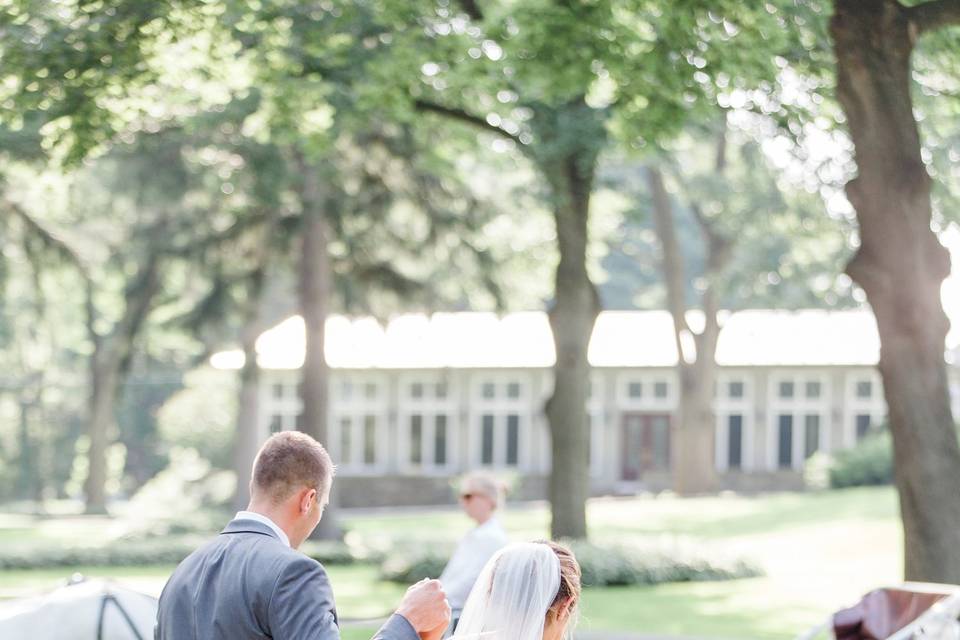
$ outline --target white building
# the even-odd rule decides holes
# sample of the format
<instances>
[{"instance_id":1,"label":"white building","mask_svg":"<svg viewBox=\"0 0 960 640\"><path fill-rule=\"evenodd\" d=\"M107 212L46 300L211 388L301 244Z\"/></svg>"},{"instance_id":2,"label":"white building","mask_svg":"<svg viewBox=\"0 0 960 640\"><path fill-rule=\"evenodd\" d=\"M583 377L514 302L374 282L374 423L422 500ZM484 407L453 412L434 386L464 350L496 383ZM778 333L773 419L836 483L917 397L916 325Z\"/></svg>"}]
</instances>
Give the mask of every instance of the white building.
<instances>
[{"instance_id":1,"label":"white building","mask_svg":"<svg viewBox=\"0 0 960 640\"><path fill-rule=\"evenodd\" d=\"M451 498L449 479L471 469L485 468L517 474L520 497L542 497L550 464L549 430L542 408L552 389L553 343L546 314L533 312L498 316L487 313L446 313L400 316L384 327L371 318L332 317L328 320L326 354L331 371L330 442L326 443L338 467L338 489L343 505L361 505L448 502ZM875 322L869 311L742 311L726 316L718 347L719 378L716 393L715 464L725 487L746 490L800 487L803 462L815 452L848 448L885 417L886 410L876 365L880 351ZM669 487L671 429L677 405L676 352L670 316L664 311L601 313L588 350L593 369L589 403L592 489L596 493L620 493ZM263 334L257 342L259 364L265 369L260 406L263 437L274 431L297 428L301 408L296 387L305 349L302 319L292 317ZM214 367L233 368L242 365L242 352L222 352L213 358Z\"/></svg>"}]
</instances>

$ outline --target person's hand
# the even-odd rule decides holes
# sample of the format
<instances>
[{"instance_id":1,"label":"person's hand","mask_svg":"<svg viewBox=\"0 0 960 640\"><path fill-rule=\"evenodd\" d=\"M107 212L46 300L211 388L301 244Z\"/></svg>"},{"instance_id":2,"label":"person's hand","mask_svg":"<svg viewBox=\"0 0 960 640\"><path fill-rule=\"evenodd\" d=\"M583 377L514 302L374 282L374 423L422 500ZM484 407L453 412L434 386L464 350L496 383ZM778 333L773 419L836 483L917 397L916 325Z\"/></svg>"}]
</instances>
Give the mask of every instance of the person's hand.
<instances>
[{"instance_id":1,"label":"person's hand","mask_svg":"<svg viewBox=\"0 0 960 640\"><path fill-rule=\"evenodd\" d=\"M441 640L446 630L449 626L450 622L449 618L448 618L440 624L433 630L419 633L420 640Z\"/></svg>"},{"instance_id":2,"label":"person's hand","mask_svg":"<svg viewBox=\"0 0 960 640\"><path fill-rule=\"evenodd\" d=\"M440 582L436 580L425 579L411 586L407 591L396 612L405 618L422 638L440 638L444 630L450 621L451 610ZM439 630L439 635L432 635Z\"/></svg>"}]
</instances>

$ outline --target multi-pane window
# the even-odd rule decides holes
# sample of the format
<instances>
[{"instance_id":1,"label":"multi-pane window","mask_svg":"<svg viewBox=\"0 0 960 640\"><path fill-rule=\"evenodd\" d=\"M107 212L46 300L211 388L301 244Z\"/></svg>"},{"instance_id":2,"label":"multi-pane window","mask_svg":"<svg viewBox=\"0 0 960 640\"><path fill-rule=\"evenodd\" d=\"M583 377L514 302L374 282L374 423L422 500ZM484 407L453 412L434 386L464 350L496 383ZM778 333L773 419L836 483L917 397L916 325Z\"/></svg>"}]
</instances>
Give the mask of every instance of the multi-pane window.
<instances>
[{"instance_id":1,"label":"multi-pane window","mask_svg":"<svg viewBox=\"0 0 960 640\"><path fill-rule=\"evenodd\" d=\"M772 406L771 438L769 447L771 464L774 468L800 470L805 461L829 443L826 432L829 409L829 395L825 376L807 373L791 377L774 379Z\"/></svg>"},{"instance_id":2,"label":"multi-pane window","mask_svg":"<svg viewBox=\"0 0 960 640\"><path fill-rule=\"evenodd\" d=\"M408 462L412 467L426 466L443 467L447 465L448 455L448 415L443 413L419 413L415 412L409 414L408 419L409 434L408 443Z\"/></svg>"},{"instance_id":3,"label":"multi-pane window","mask_svg":"<svg viewBox=\"0 0 960 640\"><path fill-rule=\"evenodd\" d=\"M782 414L778 416L777 429L777 441L778 445L777 458L777 467L783 469L788 469L792 467L793 461L793 415L789 414Z\"/></svg>"},{"instance_id":4,"label":"multi-pane window","mask_svg":"<svg viewBox=\"0 0 960 640\"><path fill-rule=\"evenodd\" d=\"M638 410L648 408L654 411L670 411L676 401L674 387L675 383L669 374L655 372L635 374L626 374L620 377L617 383L617 397L622 407L632 410Z\"/></svg>"},{"instance_id":5,"label":"multi-pane window","mask_svg":"<svg viewBox=\"0 0 960 640\"><path fill-rule=\"evenodd\" d=\"M751 456L752 452L751 446L752 440L749 430L753 423L751 419L754 408L750 387L742 374L722 373L717 381L714 405L716 418L715 449L715 466L720 471L737 471L752 468Z\"/></svg>"},{"instance_id":6,"label":"multi-pane window","mask_svg":"<svg viewBox=\"0 0 960 640\"><path fill-rule=\"evenodd\" d=\"M481 459L481 463L485 465L494 465L495 417L490 414L482 415L482 430Z\"/></svg>"},{"instance_id":7,"label":"multi-pane window","mask_svg":"<svg viewBox=\"0 0 960 640\"><path fill-rule=\"evenodd\" d=\"M265 427L269 432L263 436L287 430L302 429L301 415L302 411L302 403L299 395L295 377L277 374L267 385L267 393L264 399L269 418Z\"/></svg>"},{"instance_id":8,"label":"multi-pane window","mask_svg":"<svg viewBox=\"0 0 960 640\"><path fill-rule=\"evenodd\" d=\"M345 469L361 470L377 466L379 462L379 440L378 427L380 423L380 415L368 413L342 415L334 422L338 435L339 450L337 454L337 462Z\"/></svg>"},{"instance_id":9,"label":"multi-pane window","mask_svg":"<svg viewBox=\"0 0 960 640\"><path fill-rule=\"evenodd\" d=\"M654 397L658 399L664 399L668 397L669 388L667 382L662 380L654 382Z\"/></svg>"},{"instance_id":10,"label":"multi-pane window","mask_svg":"<svg viewBox=\"0 0 960 640\"><path fill-rule=\"evenodd\" d=\"M451 402L447 381L429 376L401 382L401 409L400 414L401 436L400 458L401 465L412 472L422 472L426 470L442 470L447 468L452 457L451 447L452 435L450 431L456 408ZM495 394L495 385L489 389L483 388L480 392Z\"/></svg>"},{"instance_id":11,"label":"multi-pane window","mask_svg":"<svg viewBox=\"0 0 960 640\"><path fill-rule=\"evenodd\" d=\"M368 472L377 470L384 464L387 453L382 447L386 418L384 387L381 381L361 375L342 374L342 378L336 379L332 386L333 392L331 400L331 437L333 461L346 472Z\"/></svg>"},{"instance_id":12,"label":"multi-pane window","mask_svg":"<svg viewBox=\"0 0 960 640\"><path fill-rule=\"evenodd\" d=\"M727 469L741 469L743 462L743 452L742 448L743 438L743 415L739 414L731 414L727 416Z\"/></svg>"},{"instance_id":13,"label":"multi-pane window","mask_svg":"<svg viewBox=\"0 0 960 640\"><path fill-rule=\"evenodd\" d=\"M886 411L880 379L875 371L858 371L850 374L847 379L846 412L846 431L845 442L846 446L852 446L867 436L879 425L883 423Z\"/></svg>"},{"instance_id":14,"label":"multi-pane window","mask_svg":"<svg viewBox=\"0 0 960 640\"><path fill-rule=\"evenodd\" d=\"M527 408L524 402L528 392L523 382L519 380L499 379L482 381L479 388L479 399L476 406L476 427L477 431L473 437L477 450L474 454L474 459L484 466L518 468L522 466L524 457L525 435L529 418Z\"/></svg>"},{"instance_id":15,"label":"multi-pane window","mask_svg":"<svg viewBox=\"0 0 960 640\"><path fill-rule=\"evenodd\" d=\"M447 415L439 414L434 417L434 456L433 461L436 466L443 467L447 465L448 455L448 426Z\"/></svg>"}]
</instances>

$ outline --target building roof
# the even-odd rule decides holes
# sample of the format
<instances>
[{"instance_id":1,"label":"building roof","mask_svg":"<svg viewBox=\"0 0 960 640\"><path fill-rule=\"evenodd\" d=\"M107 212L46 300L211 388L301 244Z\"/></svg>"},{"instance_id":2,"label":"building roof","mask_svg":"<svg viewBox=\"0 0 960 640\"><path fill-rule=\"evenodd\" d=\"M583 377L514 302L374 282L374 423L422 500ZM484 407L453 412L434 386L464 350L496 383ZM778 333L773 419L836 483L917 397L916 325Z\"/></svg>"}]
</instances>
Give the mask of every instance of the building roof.
<instances>
[{"instance_id":1,"label":"building roof","mask_svg":"<svg viewBox=\"0 0 960 640\"><path fill-rule=\"evenodd\" d=\"M544 312L511 313L500 316L492 313L466 312L462 313L409 314L396 317L384 326L374 319L333 316L327 319L325 352L329 367L344 369L527 368L548 368L556 361L548 318ZM794 311L748 310L725 314L716 356L720 366L871 366L879 361L879 340L873 314L867 310L841 311L810 310ZM677 356L670 315L664 311L606 311L599 315L589 347L589 360L593 367L668 367L676 364ZM293 316L263 333L257 340L258 361L264 369L296 369L302 365L304 350L304 325L301 317ZM210 361L217 368L240 368L244 362L242 350L216 353ZM692 325L702 324L702 316L691 312L689 320Z\"/></svg>"}]
</instances>

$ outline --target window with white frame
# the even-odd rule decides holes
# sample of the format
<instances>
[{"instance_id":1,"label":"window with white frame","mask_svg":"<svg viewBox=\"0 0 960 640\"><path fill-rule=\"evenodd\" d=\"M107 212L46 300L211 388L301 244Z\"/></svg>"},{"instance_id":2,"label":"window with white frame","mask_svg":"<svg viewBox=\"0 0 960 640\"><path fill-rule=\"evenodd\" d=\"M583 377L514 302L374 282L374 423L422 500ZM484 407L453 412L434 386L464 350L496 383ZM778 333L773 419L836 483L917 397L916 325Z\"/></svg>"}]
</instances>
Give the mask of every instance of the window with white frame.
<instances>
[{"instance_id":1,"label":"window with white frame","mask_svg":"<svg viewBox=\"0 0 960 640\"><path fill-rule=\"evenodd\" d=\"M441 375L418 374L400 377L400 445L401 467L412 472L447 472L455 467L455 428L456 406L450 385Z\"/></svg>"},{"instance_id":2,"label":"window with white frame","mask_svg":"<svg viewBox=\"0 0 960 640\"><path fill-rule=\"evenodd\" d=\"M475 383L471 437L471 458L477 465L494 468L525 468L527 464L527 454L526 447L531 416L529 406L530 382L524 376L505 376L501 374L481 375Z\"/></svg>"},{"instance_id":3,"label":"window with white frame","mask_svg":"<svg viewBox=\"0 0 960 640\"><path fill-rule=\"evenodd\" d=\"M620 374L617 378L617 403L622 409L635 410L671 411L675 408L677 400L677 392L675 376L674 372L649 372L637 373L631 372Z\"/></svg>"},{"instance_id":4,"label":"window with white frame","mask_svg":"<svg viewBox=\"0 0 960 640\"><path fill-rule=\"evenodd\" d=\"M266 409L268 435L282 431L299 429L301 420L302 404L298 391L298 379L295 372L276 372L270 374L269 381L266 387L265 395L261 395Z\"/></svg>"},{"instance_id":5,"label":"window with white frame","mask_svg":"<svg viewBox=\"0 0 960 640\"><path fill-rule=\"evenodd\" d=\"M826 436L827 422L829 414L829 392L827 376L821 373L784 373L771 376L770 420L768 437L769 466L776 469L801 469L805 461L819 450L829 450L829 440Z\"/></svg>"},{"instance_id":6,"label":"window with white frame","mask_svg":"<svg viewBox=\"0 0 960 640\"><path fill-rule=\"evenodd\" d=\"M873 369L847 373L846 379L845 419L845 445L851 446L879 428L885 420L886 410L882 387L881 379L877 372Z\"/></svg>"},{"instance_id":7,"label":"window with white frame","mask_svg":"<svg viewBox=\"0 0 960 640\"><path fill-rule=\"evenodd\" d=\"M346 473L367 473L379 471L384 465L386 452L382 451L386 421L386 393L384 381L368 374L340 373L332 383L333 392L331 399L331 448L335 463Z\"/></svg>"},{"instance_id":8,"label":"window with white frame","mask_svg":"<svg viewBox=\"0 0 960 640\"><path fill-rule=\"evenodd\" d=\"M715 417L715 443L716 465L718 471L737 471L752 468L753 439L752 434L753 417L752 413L753 407L752 378L745 373L722 373L718 376L716 397L714 401Z\"/></svg>"}]
</instances>

